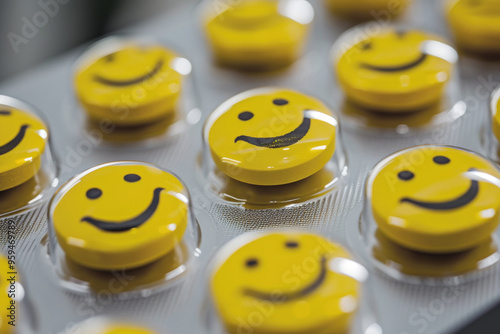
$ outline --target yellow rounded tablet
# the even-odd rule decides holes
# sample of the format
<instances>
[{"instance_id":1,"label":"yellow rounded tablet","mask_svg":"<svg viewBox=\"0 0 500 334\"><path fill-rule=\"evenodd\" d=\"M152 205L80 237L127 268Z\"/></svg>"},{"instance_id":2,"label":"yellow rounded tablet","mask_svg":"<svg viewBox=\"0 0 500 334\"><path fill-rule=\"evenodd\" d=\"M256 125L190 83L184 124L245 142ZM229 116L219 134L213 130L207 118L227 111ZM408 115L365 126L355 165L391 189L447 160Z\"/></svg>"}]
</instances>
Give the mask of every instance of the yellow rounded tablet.
<instances>
[{"instance_id":1,"label":"yellow rounded tablet","mask_svg":"<svg viewBox=\"0 0 500 334\"><path fill-rule=\"evenodd\" d=\"M500 54L500 1L496 0L452 0L448 2L447 11L447 18L456 42L459 47L467 51L483 54Z\"/></svg>"},{"instance_id":2,"label":"yellow rounded tablet","mask_svg":"<svg viewBox=\"0 0 500 334\"><path fill-rule=\"evenodd\" d=\"M17 280L17 274L14 274L15 270L11 265L6 257L2 254L0 254L0 334L12 334L16 332L16 327L8 323L13 320L10 316L11 312L12 305L13 305L14 319L18 308L18 303L14 299L15 289L11 289L11 283L15 283ZM11 282L12 277L15 279Z\"/></svg>"},{"instance_id":3,"label":"yellow rounded tablet","mask_svg":"<svg viewBox=\"0 0 500 334\"><path fill-rule=\"evenodd\" d=\"M395 243L413 250L432 253L446 253L462 251L472 248L489 239L499 223L500 197L499 179L500 173L495 165L479 155L462 149L444 146L434 146L430 145L410 148L396 153L381 161L373 170L368 180L367 187L368 197L371 202L372 214L380 230Z\"/></svg>"},{"instance_id":4,"label":"yellow rounded tablet","mask_svg":"<svg viewBox=\"0 0 500 334\"><path fill-rule=\"evenodd\" d=\"M251 69L267 69L287 66L299 57L304 47L310 24L313 19L314 13L312 6L306 0L243 0L226 5L215 2L208 2L204 19L205 32L212 49L218 62L235 67Z\"/></svg>"},{"instance_id":5,"label":"yellow rounded tablet","mask_svg":"<svg viewBox=\"0 0 500 334\"><path fill-rule=\"evenodd\" d=\"M248 91L235 96L218 107L207 119L204 132L205 140L208 144L214 161L218 168L228 176L242 182L258 185L281 185L301 180L319 171L331 158L335 150L337 121L330 110L321 102L314 98L292 90L277 88L262 88Z\"/></svg>"},{"instance_id":6,"label":"yellow rounded tablet","mask_svg":"<svg viewBox=\"0 0 500 334\"><path fill-rule=\"evenodd\" d=\"M77 326L77 332L83 334L155 334L158 332L150 330L144 327L128 323L122 322L113 321L105 318L98 317L87 320Z\"/></svg>"},{"instance_id":7,"label":"yellow rounded tablet","mask_svg":"<svg viewBox=\"0 0 500 334\"><path fill-rule=\"evenodd\" d=\"M50 215L59 244L69 258L80 265L90 268L107 270L133 268L147 264L160 258L174 249L182 239L188 223L188 202L186 189L176 177L152 165L144 163L123 161L104 164L90 169L72 179L60 189L53 199L50 210Z\"/></svg>"},{"instance_id":8,"label":"yellow rounded tablet","mask_svg":"<svg viewBox=\"0 0 500 334\"><path fill-rule=\"evenodd\" d=\"M0 191L10 189L26 182L34 176L39 171L41 163L41 158L48 140L48 131L47 127L41 119L29 111L17 109L4 105L0 105Z\"/></svg>"},{"instance_id":9,"label":"yellow rounded tablet","mask_svg":"<svg viewBox=\"0 0 500 334\"><path fill-rule=\"evenodd\" d=\"M352 317L357 308L359 295L359 282L351 277L332 271L328 262L335 258L350 259L349 254L341 247L313 234L285 232L285 233L270 232L251 235L244 235L230 242L215 259L215 269L211 279L211 293L218 313L230 333L244 333L251 332L256 334L301 333L344 333L348 331Z\"/></svg>"},{"instance_id":10,"label":"yellow rounded tablet","mask_svg":"<svg viewBox=\"0 0 500 334\"><path fill-rule=\"evenodd\" d=\"M106 120L121 126L128 126L145 124L167 117L175 112L179 102L180 95L182 91L183 77L191 71L189 62L172 51L160 45L146 45L130 43L112 45L100 53L89 50L77 66L74 81L76 94L88 115L93 120ZM100 50L104 46L99 44L95 48ZM100 42L105 44L107 40Z\"/></svg>"},{"instance_id":11,"label":"yellow rounded tablet","mask_svg":"<svg viewBox=\"0 0 500 334\"><path fill-rule=\"evenodd\" d=\"M371 19L373 20L382 17L385 19L401 14L411 2L411 0L324 0L329 9L335 14L336 14L350 18L363 20L367 19Z\"/></svg>"},{"instance_id":12,"label":"yellow rounded tablet","mask_svg":"<svg viewBox=\"0 0 500 334\"><path fill-rule=\"evenodd\" d=\"M367 37L351 46L345 51L337 50L339 54L335 62L337 77L348 99L362 107L372 110L397 113L415 111L429 107L437 103L442 99L445 88L452 74L453 66L457 58L456 51L436 37L427 33L415 30L404 30L384 29L380 33Z\"/></svg>"}]
</instances>

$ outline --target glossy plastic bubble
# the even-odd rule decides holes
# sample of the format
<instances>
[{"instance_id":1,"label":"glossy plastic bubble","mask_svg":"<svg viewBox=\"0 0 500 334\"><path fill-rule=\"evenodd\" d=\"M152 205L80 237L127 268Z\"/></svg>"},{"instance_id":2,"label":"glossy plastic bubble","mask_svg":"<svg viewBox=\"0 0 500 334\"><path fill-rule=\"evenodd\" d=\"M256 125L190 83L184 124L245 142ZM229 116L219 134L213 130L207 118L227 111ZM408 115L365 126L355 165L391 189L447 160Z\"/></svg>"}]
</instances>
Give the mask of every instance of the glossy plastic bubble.
<instances>
[{"instance_id":1,"label":"glossy plastic bubble","mask_svg":"<svg viewBox=\"0 0 500 334\"><path fill-rule=\"evenodd\" d=\"M22 284L15 259L15 256L10 255L8 251L5 255L0 254L0 333L5 334L33 334L37 333L37 321L33 306L29 300L27 292Z\"/></svg>"},{"instance_id":2,"label":"glossy plastic bubble","mask_svg":"<svg viewBox=\"0 0 500 334\"><path fill-rule=\"evenodd\" d=\"M203 133L204 141L201 171L202 185L208 194L229 203L240 205L249 208L275 208L300 203L318 197L337 186L340 179L347 171L337 115L317 99L299 92L283 88L265 87L240 93L223 103L206 120Z\"/></svg>"},{"instance_id":3,"label":"glossy plastic bubble","mask_svg":"<svg viewBox=\"0 0 500 334\"><path fill-rule=\"evenodd\" d=\"M339 107L344 120L349 127L358 129L391 132L398 134L406 134L413 130L422 129L454 121L465 113L466 105L461 99L462 89L456 67L458 54L448 43L438 36L422 31L403 26L391 26L387 27L373 26L377 23L369 23L352 28L344 33L334 44L331 51L331 57L334 73L337 79L334 91L338 101L342 101Z\"/></svg>"},{"instance_id":4,"label":"glossy plastic bubble","mask_svg":"<svg viewBox=\"0 0 500 334\"><path fill-rule=\"evenodd\" d=\"M489 107L489 112L487 126L481 129L481 140L483 149L488 157L497 163L500 163L500 95L500 88L496 88L491 95Z\"/></svg>"},{"instance_id":5,"label":"glossy plastic bubble","mask_svg":"<svg viewBox=\"0 0 500 334\"><path fill-rule=\"evenodd\" d=\"M395 278L411 282L437 284L449 281L459 283L470 277L475 277L499 261L499 255L496 240L500 216L500 172L497 166L485 158L473 152L451 146L425 145L410 148L394 153L377 164L369 175L366 184L365 204L360 227L361 235L358 241L363 243L369 260L378 268Z\"/></svg>"},{"instance_id":6,"label":"glossy plastic bubble","mask_svg":"<svg viewBox=\"0 0 500 334\"><path fill-rule=\"evenodd\" d=\"M92 44L74 65L73 83L79 106L72 107L73 112L66 112L66 123L79 132L87 132L101 141L110 144L140 144L162 142L168 138L185 131L188 125L198 122L201 113L196 105L196 100L190 76L192 69L191 63L172 49L149 39L138 37L121 37L111 36Z\"/></svg>"},{"instance_id":7,"label":"glossy plastic bubble","mask_svg":"<svg viewBox=\"0 0 500 334\"><path fill-rule=\"evenodd\" d=\"M52 199L49 211L49 236L43 242L46 250L51 270L60 285L75 292L85 293L106 292L111 295L117 295L121 298L138 295L149 295L162 289L185 275L194 264L194 258L198 256L200 235L198 225L192 214L190 198L186 187L176 176L151 164L131 161L121 161L98 165L76 176L61 187Z\"/></svg>"},{"instance_id":8,"label":"glossy plastic bubble","mask_svg":"<svg viewBox=\"0 0 500 334\"><path fill-rule=\"evenodd\" d=\"M314 16L314 10L310 3L304 0L268 0L216 1L211 0L203 2L201 9L203 29L216 61L223 66L250 71L272 70L288 66L298 59L302 53L308 36L309 28Z\"/></svg>"},{"instance_id":9,"label":"glossy plastic bubble","mask_svg":"<svg viewBox=\"0 0 500 334\"><path fill-rule=\"evenodd\" d=\"M378 17L386 17L393 18L403 13L411 2L411 0L358 0L354 1L350 0L323 0L325 5L333 14L350 20L359 21L372 20Z\"/></svg>"},{"instance_id":10,"label":"glossy plastic bubble","mask_svg":"<svg viewBox=\"0 0 500 334\"><path fill-rule=\"evenodd\" d=\"M232 240L221 249L215 257L211 265L207 300L214 306L206 308L210 314L204 317L209 333L321 333L372 333L381 333L380 326L374 321L373 314L361 308L361 288L369 276L367 270L352 259L349 253L340 245L332 242L318 235L303 232L274 231L270 232L255 232L244 234Z\"/></svg>"},{"instance_id":11,"label":"glossy plastic bubble","mask_svg":"<svg viewBox=\"0 0 500 334\"><path fill-rule=\"evenodd\" d=\"M464 0L445 0L445 11L448 24L457 45L463 51L473 54L484 56L491 56L498 57L500 54L500 27L497 22L500 18L500 3L495 0L482 0L478 1Z\"/></svg>"},{"instance_id":12,"label":"glossy plastic bubble","mask_svg":"<svg viewBox=\"0 0 500 334\"><path fill-rule=\"evenodd\" d=\"M0 95L0 116L2 127L0 134L0 218L4 218L12 215L21 213L39 206L50 197L58 183L57 174L57 168L54 162L49 136L50 132L47 123L38 111L29 105L11 97Z\"/></svg>"},{"instance_id":13,"label":"glossy plastic bubble","mask_svg":"<svg viewBox=\"0 0 500 334\"><path fill-rule=\"evenodd\" d=\"M69 331L63 331L58 334L69 334L71 333L88 334L155 334L160 333L148 328L148 327L132 323L128 320L124 320L112 319L104 317L98 317L89 319L78 324L73 328Z\"/></svg>"}]
</instances>

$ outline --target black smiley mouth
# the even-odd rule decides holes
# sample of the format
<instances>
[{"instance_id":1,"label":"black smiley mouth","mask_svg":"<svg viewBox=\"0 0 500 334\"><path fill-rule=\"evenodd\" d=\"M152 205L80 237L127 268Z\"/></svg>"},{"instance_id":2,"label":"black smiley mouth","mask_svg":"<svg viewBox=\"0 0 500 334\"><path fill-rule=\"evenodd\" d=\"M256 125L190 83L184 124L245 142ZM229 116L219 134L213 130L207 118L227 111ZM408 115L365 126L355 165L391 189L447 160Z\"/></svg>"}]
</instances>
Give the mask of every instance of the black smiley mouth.
<instances>
[{"instance_id":1,"label":"black smiley mouth","mask_svg":"<svg viewBox=\"0 0 500 334\"><path fill-rule=\"evenodd\" d=\"M311 119L306 115L307 110L305 110L303 115L303 119L301 123L297 128L290 132L284 135L273 137L254 137L243 135L237 137L234 142L243 141L255 146L261 147L274 148L280 148L290 146L296 143L302 139L308 132L310 128L311 123Z\"/></svg>"},{"instance_id":2,"label":"black smiley mouth","mask_svg":"<svg viewBox=\"0 0 500 334\"><path fill-rule=\"evenodd\" d=\"M417 206L423 208L431 210L450 210L460 208L468 204L474 200L477 196L479 192L479 182L476 180L471 180L471 183L467 191L458 197L450 201L438 202L421 201L413 199L407 197L400 200L401 203L409 203ZM472 167L469 171L476 171Z\"/></svg>"},{"instance_id":3,"label":"black smiley mouth","mask_svg":"<svg viewBox=\"0 0 500 334\"><path fill-rule=\"evenodd\" d=\"M150 219L153 214L155 213L160 201L160 193L165 189L159 187L154 189L152 201L146 209L136 217L123 221L107 221L94 218L87 216L81 219L81 222L87 222L104 231L111 232L124 232L129 230L140 226Z\"/></svg>"},{"instance_id":4,"label":"black smiley mouth","mask_svg":"<svg viewBox=\"0 0 500 334\"><path fill-rule=\"evenodd\" d=\"M23 140L26 133L26 129L30 126L25 124L26 125L22 125L17 134L12 140L2 146L0 146L0 155L3 155L11 151L19 145L22 140Z\"/></svg>"},{"instance_id":5,"label":"black smiley mouth","mask_svg":"<svg viewBox=\"0 0 500 334\"><path fill-rule=\"evenodd\" d=\"M157 74L163 66L164 62L161 58L150 71L143 75L136 78L131 79L127 80L116 80L105 78L99 75L94 75L94 80L100 83L111 86L117 86L119 87L133 85L143 82L151 78Z\"/></svg>"},{"instance_id":6,"label":"black smiley mouth","mask_svg":"<svg viewBox=\"0 0 500 334\"><path fill-rule=\"evenodd\" d=\"M248 296L261 300L266 301L277 303L284 303L292 301L298 299L303 298L311 294L315 291L322 285L326 278L327 274L327 259L324 255L319 262L321 267L320 272L315 280L310 284L305 287L299 291L288 293L266 293L251 289L244 289L243 293Z\"/></svg>"},{"instance_id":7,"label":"black smiley mouth","mask_svg":"<svg viewBox=\"0 0 500 334\"><path fill-rule=\"evenodd\" d=\"M363 68L368 69L373 71L384 72L396 72L408 70L418 66L419 65L425 61L428 55L425 53L421 53L421 55L415 60L409 63L399 66L377 66L369 64L363 63L360 66Z\"/></svg>"}]
</instances>

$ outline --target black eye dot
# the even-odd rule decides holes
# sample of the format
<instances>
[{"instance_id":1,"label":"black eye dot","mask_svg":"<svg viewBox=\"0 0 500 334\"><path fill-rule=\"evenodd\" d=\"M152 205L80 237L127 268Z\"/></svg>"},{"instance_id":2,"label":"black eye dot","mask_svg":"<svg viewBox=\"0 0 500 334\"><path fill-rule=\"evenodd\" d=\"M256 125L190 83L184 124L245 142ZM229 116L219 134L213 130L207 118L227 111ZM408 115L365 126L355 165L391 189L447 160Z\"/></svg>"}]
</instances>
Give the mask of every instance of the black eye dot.
<instances>
[{"instance_id":1,"label":"black eye dot","mask_svg":"<svg viewBox=\"0 0 500 334\"><path fill-rule=\"evenodd\" d=\"M259 262L258 261L257 259L253 258L246 260L246 265L248 268L252 268L257 266Z\"/></svg>"},{"instance_id":2,"label":"black eye dot","mask_svg":"<svg viewBox=\"0 0 500 334\"><path fill-rule=\"evenodd\" d=\"M91 199L95 199L99 198L102 194L102 191L98 188L90 188L86 193L87 198Z\"/></svg>"},{"instance_id":3,"label":"black eye dot","mask_svg":"<svg viewBox=\"0 0 500 334\"><path fill-rule=\"evenodd\" d=\"M362 44L361 44L360 48L363 50L368 50L372 49L372 43L370 42L366 42Z\"/></svg>"},{"instance_id":4,"label":"black eye dot","mask_svg":"<svg viewBox=\"0 0 500 334\"><path fill-rule=\"evenodd\" d=\"M403 29L397 29L396 31L395 29L395 34L400 38L406 37L404 36L406 35L408 31Z\"/></svg>"},{"instance_id":5,"label":"black eye dot","mask_svg":"<svg viewBox=\"0 0 500 334\"><path fill-rule=\"evenodd\" d=\"M435 156L433 159L434 162L438 164L448 164L450 161L450 159L444 156Z\"/></svg>"},{"instance_id":6,"label":"black eye dot","mask_svg":"<svg viewBox=\"0 0 500 334\"><path fill-rule=\"evenodd\" d=\"M136 182L142 179L141 178L139 175L135 174L128 174L124 176L124 180L128 182Z\"/></svg>"},{"instance_id":7,"label":"black eye dot","mask_svg":"<svg viewBox=\"0 0 500 334\"><path fill-rule=\"evenodd\" d=\"M281 106L286 105L290 102L289 101L285 99L278 98L273 100L273 104L278 105L276 106Z\"/></svg>"},{"instance_id":8,"label":"black eye dot","mask_svg":"<svg viewBox=\"0 0 500 334\"><path fill-rule=\"evenodd\" d=\"M408 171L402 171L398 173L398 178L405 181L411 180L414 176L414 174L412 172Z\"/></svg>"},{"instance_id":9,"label":"black eye dot","mask_svg":"<svg viewBox=\"0 0 500 334\"><path fill-rule=\"evenodd\" d=\"M0 110L0 115L11 115L11 111L4 110Z\"/></svg>"},{"instance_id":10,"label":"black eye dot","mask_svg":"<svg viewBox=\"0 0 500 334\"><path fill-rule=\"evenodd\" d=\"M241 112L238 116L239 119L243 121L246 121L251 119L252 117L253 119L254 114L252 112L248 111L243 111L245 112Z\"/></svg>"},{"instance_id":11,"label":"black eye dot","mask_svg":"<svg viewBox=\"0 0 500 334\"><path fill-rule=\"evenodd\" d=\"M287 241L285 244L286 247L289 248L297 248L299 247L299 243L295 241Z\"/></svg>"}]
</instances>

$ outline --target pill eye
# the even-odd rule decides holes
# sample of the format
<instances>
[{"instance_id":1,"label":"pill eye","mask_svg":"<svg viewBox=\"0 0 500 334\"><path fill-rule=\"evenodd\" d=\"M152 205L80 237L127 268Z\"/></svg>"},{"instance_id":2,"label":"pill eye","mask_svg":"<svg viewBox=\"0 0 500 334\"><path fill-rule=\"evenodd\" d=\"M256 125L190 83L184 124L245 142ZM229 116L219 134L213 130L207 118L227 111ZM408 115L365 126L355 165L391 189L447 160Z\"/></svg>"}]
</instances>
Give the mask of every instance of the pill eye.
<instances>
[{"instance_id":1,"label":"pill eye","mask_svg":"<svg viewBox=\"0 0 500 334\"><path fill-rule=\"evenodd\" d=\"M254 258L251 258L247 260L245 264L247 268L253 268L257 266L258 266L259 262L258 260Z\"/></svg>"},{"instance_id":2,"label":"pill eye","mask_svg":"<svg viewBox=\"0 0 500 334\"><path fill-rule=\"evenodd\" d=\"M371 42L366 42L360 45L361 50L369 50L373 48L371 47L373 47Z\"/></svg>"},{"instance_id":3,"label":"pill eye","mask_svg":"<svg viewBox=\"0 0 500 334\"><path fill-rule=\"evenodd\" d=\"M248 111L244 111L239 114L238 117L240 120L245 121L249 120L254 117L254 114L252 112Z\"/></svg>"},{"instance_id":4,"label":"pill eye","mask_svg":"<svg viewBox=\"0 0 500 334\"><path fill-rule=\"evenodd\" d=\"M92 200L95 199L99 198L102 194L102 191L98 188L90 188L86 193L87 198Z\"/></svg>"},{"instance_id":5,"label":"pill eye","mask_svg":"<svg viewBox=\"0 0 500 334\"><path fill-rule=\"evenodd\" d=\"M273 104L279 106L287 105L289 102L288 100L280 98L278 98L273 100Z\"/></svg>"},{"instance_id":6,"label":"pill eye","mask_svg":"<svg viewBox=\"0 0 500 334\"><path fill-rule=\"evenodd\" d=\"M433 159L433 160L436 164L445 165L443 164L448 164L450 161L450 159L444 156L435 156Z\"/></svg>"},{"instance_id":7,"label":"pill eye","mask_svg":"<svg viewBox=\"0 0 500 334\"><path fill-rule=\"evenodd\" d=\"M398 173L398 177L399 179L404 181L408 181L414 178L414 173L413 173L409 171L402 171Z\"/></svg>"},{"instance_id":8,"label":"pill eye","mask_svg":"<svg viewBox=\"0 0 500 334\"><path fill-rule=\"evenodd\" d=\"M128 182L136 182L142 179L141 178L139 175L135 174L128 174L124 176L124 180Z\"/></svg>"},{"instance_id":9,"label":"pill eye","mask_svg":"<svg viewBox=\"0 0 500 334\"><path fill-rule=\"evenodd\" d=\"M299 243L295 241L288 241L285 243L285 247L287 248L294 249L299 247Z\"/></svg>"},{"instance_id":10,"label":"pill eye","mask_svg":"<svg viewBox=\"0 0 500 334\"><path fill-rule=\"evenodd\" d=\"M404 38L408 32L407 30L401 29L397 29L396 31L395 29L395 34L396 34L398 38Z\"/></svg>"},{"instance_id":11,"label":"pill eye","mask_svg":"<svg viewBox=\"0 0 500 334\"><path fill-rule=\"evenodd\" d=\"M115 53L112 53L110 54L106 56L105 56L104 60L108 63L113 62L115 59Z\"/></svg>"},{"instance_id":12,"label":"pill eye","mask_svg":"<svg viewBox=\"0 0 500 334\"><path fill-rule=\"evenodd\" d=\"M0 110L0 115L11 115L11 111L4 110Z\"/></svg>"}]
</instances>

